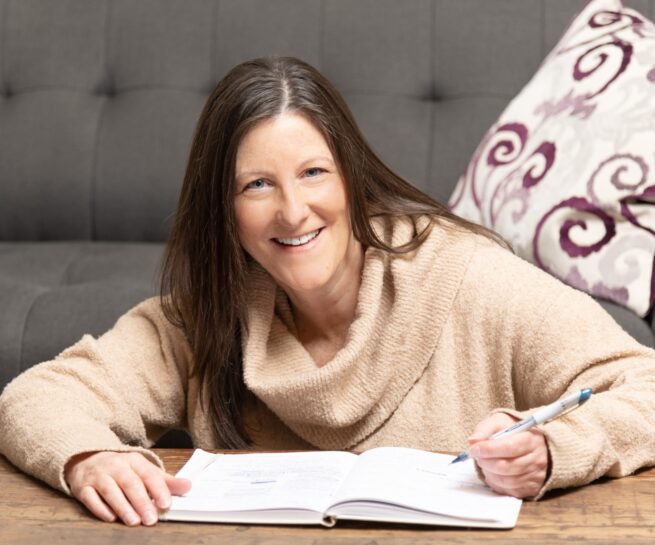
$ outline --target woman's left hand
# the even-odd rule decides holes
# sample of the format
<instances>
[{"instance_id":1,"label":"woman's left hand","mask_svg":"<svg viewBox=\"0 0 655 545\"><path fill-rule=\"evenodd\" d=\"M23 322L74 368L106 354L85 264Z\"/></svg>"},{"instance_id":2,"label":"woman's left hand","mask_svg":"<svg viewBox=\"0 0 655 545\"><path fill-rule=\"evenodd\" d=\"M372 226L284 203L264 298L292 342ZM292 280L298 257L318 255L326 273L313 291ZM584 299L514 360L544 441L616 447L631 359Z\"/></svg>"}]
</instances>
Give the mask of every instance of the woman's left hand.
<instances>
[{"instance_id":1,"label":"woman's left hand","mask_svg":"<svg viewBox=\"0 0 655 545\"><path fill-rule=\"evenodd\" d=\"M544 484L549 466L549 453L544 434L537 427L506 437L494 440L485 440L492 435L514 424L517 420L504 413L495 413L480 422L469 439L469 453L479 466L488 485L497 493L523 498L535 496Z\"/></svg>"}]
</instances>

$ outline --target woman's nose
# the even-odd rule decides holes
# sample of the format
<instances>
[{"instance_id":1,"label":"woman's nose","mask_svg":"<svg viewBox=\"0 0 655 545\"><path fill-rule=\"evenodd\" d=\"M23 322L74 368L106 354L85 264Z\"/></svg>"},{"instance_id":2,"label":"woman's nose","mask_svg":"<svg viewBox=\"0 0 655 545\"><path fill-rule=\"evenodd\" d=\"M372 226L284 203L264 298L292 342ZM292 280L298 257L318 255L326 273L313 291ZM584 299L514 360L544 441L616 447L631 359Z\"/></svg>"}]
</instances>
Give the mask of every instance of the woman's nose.
<instances>
[{"instance_id":1,"label":"woman's nose","mask_svg":"<svg viewBox=\"0 0 655 545\"><path fill-rule=\"evenodd\" d=\"M293 228L303 223L309 213L309 207L302 189L296 186L282 191L277 211L278 221L288 227Z\"/></svg>"}]
</instances>

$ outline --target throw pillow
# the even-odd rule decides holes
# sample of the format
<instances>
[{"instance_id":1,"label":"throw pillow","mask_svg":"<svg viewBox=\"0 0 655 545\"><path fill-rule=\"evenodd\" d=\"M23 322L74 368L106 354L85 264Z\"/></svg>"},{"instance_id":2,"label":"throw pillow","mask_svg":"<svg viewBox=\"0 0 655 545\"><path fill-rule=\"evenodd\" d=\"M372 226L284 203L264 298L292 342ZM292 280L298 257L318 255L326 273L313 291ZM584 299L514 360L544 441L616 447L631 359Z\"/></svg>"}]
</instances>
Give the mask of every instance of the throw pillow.
<instances>
[{"instance_id":1,"label":"throw pillow","mask_svg":"<svg viewBox=\"0 0 655 545\"><path fill-rule=\"evenodd\" d=\"M448 204L454 213L492 228L513 244L516 253L578 289L625 306L644 317L653 306L655 295L654 259L655 251L655 24L637 12L623 6L621 0L592 0L581 10L529 83L511 102L480 143Z\"/></svg>"}]
</instances>

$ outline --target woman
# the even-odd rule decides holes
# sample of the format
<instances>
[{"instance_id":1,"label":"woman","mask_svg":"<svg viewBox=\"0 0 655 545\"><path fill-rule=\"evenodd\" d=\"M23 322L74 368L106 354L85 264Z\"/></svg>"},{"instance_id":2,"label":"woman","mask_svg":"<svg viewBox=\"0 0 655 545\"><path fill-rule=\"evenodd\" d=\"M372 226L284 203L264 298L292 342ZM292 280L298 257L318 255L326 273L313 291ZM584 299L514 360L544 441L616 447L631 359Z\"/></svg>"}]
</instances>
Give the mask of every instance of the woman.
<instances>
[{"instance_id":1,"label":"woman","mask_svg":"<svg viewBox=\"0 0 655 545\"><path fill-rule=\"evenodd\" d=\"M191 483L165 474L161 461L146 449L169 428L186 428L198 448L341 449L360 451L385 444L455 452L468 445L483 476L494 491L536 499L552 488L584 484L602 475L621 476L655 462L655 352L635 342L591 299L514 256L496 235L461 219L390 171L368 147L339 93L316 70L295 58L259 58L234 67L211 93L197 126L174 225L166 250L160 298L147 299L120 318L113 329L97 339L87 335L54 359L31 368L11 383L0 398L1 450L15 465L82 501L101 520L150 525L157 521L156 508L166 509L172 495L186 492ZM530 431L495 441L484 440L528 411L586 386L597 394L576 412Z\"/></svg>"}]
</instances>

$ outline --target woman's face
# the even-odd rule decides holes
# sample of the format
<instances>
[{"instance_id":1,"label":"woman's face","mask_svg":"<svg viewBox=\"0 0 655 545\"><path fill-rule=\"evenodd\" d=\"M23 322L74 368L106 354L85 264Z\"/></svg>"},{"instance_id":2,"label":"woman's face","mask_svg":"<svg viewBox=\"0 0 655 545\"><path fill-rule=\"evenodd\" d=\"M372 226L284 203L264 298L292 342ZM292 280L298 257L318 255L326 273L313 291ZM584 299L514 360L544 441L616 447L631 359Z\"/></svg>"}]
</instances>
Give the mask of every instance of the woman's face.
<instances>
[{"instance_id":1,"label":"woman's face","mask_svg":"<svg viewBox=\"0 0 655 545\"><path fill-rule=\"evenodd\" d=\"M292 113L285 113L261 122L248 131L241 141L237 152L235 173L236 179L235 212L240 243L253 258L266 269L283 289L301 292L329 286L346 270L347 261L359 245L353 235L348 213L345 186L326 141L322 135L306 117Z\"/></svg>"}]
</instances>

